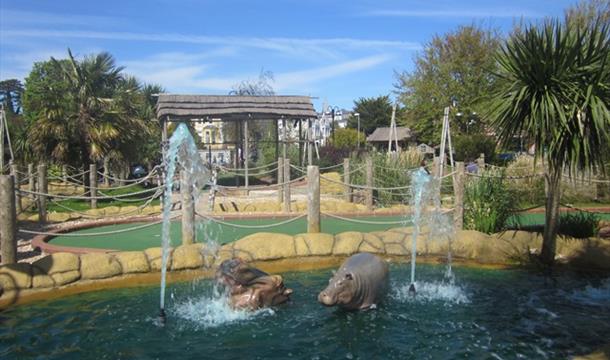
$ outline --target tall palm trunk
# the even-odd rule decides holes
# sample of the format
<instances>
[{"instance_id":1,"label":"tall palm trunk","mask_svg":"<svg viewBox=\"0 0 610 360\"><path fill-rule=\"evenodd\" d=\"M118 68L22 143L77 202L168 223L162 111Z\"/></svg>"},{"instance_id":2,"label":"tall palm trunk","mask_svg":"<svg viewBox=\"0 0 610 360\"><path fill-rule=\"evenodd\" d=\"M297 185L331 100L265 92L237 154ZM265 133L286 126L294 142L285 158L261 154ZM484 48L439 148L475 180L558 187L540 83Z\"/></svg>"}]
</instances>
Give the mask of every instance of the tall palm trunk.
<instances>
[{"instance_id":1,"label":"tall palm trunk","mask_svg":"<svg viewBox=\"0 0 610 360\"><path fill-rule=\"evenodd\" d=\"M545 220L545 224L543 236L543 242L541 252L541 261L545 264L551 266L553 265L556 251L556 239L559 228L559 212L561 191L560 187L561 179L561 167L557 167L551 165L547 174L545 174L546 189Z\"/></svg>"}]
</instances>

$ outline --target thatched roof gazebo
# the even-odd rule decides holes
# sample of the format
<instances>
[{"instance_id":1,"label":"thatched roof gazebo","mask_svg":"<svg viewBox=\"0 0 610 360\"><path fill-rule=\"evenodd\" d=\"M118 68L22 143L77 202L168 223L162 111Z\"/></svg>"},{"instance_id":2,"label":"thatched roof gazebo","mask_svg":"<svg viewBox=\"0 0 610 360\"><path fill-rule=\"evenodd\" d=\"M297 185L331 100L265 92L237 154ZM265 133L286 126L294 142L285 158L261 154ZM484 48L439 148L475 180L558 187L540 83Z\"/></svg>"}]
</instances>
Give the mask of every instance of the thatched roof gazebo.
<instances>
[{"instance_id":1,"label":"thatched roof gazebo","mask_svg":"<svg viewBox=\"0 0 610 360\"><path fill-rule=\"evenodd\" d=\"M170 122L206 122L219 119L223 122L231 122L235 124L234 142L229 142L235 146L233 161L235 168L240 167L243 161L247 180L249 156L248 152L250 139L243 134L248 134L248 123L254 121L273 120L275 124L275 133L276 157L279 157L279 148L280 138L278 128L278 121L282 121L283 133L281 139L283 157L286 157L286 146L288 142L286 135L286 121L298 121L299 127L299 152L304 147L300 145L308 140L304 141L302 131L302 121L306 120L311 126L311 120L318 117L309 96L273 96L198 95L159 94L157 103L157 117L161 124L163 134L162 138L164 142L168 140L167 127Z\"/></svg>"},{"instance_id":2,"label":"thatched roof gazebo","mask_svg":"<svg viewBox=\"0 0 610 360\"><path fill-rule=\"evenodd\" d=\"M383 144L387 144L392 147L391 142L396 141L399 147L406 147L411 143L415 143L415 136L411 129L407 127L396 127L394 133L391 127L379 127L374 130L374 132L368 136L366 140L374 145L380 147L385 145Z\"/></svg>"}]
</instances>

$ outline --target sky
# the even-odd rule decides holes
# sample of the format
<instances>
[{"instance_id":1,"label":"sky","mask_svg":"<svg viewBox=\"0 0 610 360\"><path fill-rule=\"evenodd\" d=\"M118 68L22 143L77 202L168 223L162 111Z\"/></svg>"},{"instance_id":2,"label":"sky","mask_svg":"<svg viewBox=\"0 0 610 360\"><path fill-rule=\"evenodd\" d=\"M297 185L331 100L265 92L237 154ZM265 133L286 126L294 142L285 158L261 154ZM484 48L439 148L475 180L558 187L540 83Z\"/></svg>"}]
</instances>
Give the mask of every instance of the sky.
<instances>
[{"instance_id":1,"label":"sky","mask_svg":"<svg viewBox=\"0 0 610 360\"><path fill-rule=\"evenodd\" d=\"M110 52L126 73L134 75L144 82L161 84L169 93L198 94L226 94L242 80L256 80L262 71L271 71L275 77L271 85L278 95L311 95L317 110L321 110L322 103L350 110L358 98L393 94L397 73L413 71L413 59L434 36L455 30L461 25L479 24L507 33L519 19L534 22L549 16L562 16L563 10L576 2L565 0L406 0L401 1L369 0L337 1L309 0L258 1L254 0L232 1L158 0L126 1L0 0L0 80L15 78L23 80L30 72L34 62L66 57L68 47L78 57L105 51Z\"/></svg>"}]
</instances>

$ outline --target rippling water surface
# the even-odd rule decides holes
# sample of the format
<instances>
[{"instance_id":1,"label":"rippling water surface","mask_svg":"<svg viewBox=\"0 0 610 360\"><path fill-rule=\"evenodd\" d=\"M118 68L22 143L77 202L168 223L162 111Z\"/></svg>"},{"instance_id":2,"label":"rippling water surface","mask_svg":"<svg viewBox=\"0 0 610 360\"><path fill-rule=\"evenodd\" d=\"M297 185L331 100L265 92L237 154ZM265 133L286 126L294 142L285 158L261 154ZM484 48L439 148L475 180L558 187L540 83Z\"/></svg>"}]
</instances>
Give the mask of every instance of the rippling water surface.
<instances>
[{"instance_id":1,"label":"rippling water surface","mask_svg":"<svg viewBox=\"0 0 610 360\"><path fill-rule=\"evenodd\" d=\"M537 275L520 271L455 268L455 284L443 283L444 266L417 266L417 297L408 295L409 274L407 266L392 266L391 271L392 288L385 303L374 310L352 313L323 307L316 303L316 295L327 283L331 270L285 274L285 283L294 290L293 301L287 304L253 313L231 311L215 293L209 281L173 284L168 287L168 323L164 328L156 325L159 289L154 287L115 290L90 293L57 300L18 307L0 313L0 358L15 359L265 359L273 358L318 359L371 359L428 359L473 358L477 359L560 358L589 352L608 341L610 330L610 280L601 278L581 278L562 276L553 281Z\"/></svg>"}]
</instances>

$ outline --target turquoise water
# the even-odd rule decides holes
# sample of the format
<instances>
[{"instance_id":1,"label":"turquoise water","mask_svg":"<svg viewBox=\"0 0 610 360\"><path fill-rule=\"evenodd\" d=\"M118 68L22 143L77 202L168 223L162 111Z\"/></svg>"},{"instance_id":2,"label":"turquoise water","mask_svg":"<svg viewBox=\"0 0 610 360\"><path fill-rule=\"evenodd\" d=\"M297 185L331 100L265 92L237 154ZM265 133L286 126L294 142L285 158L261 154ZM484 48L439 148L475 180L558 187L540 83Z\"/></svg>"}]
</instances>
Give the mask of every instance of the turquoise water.
<instances>
[{"instance_id":1,"label":"turquoise water","mask_svg":"<svg viewBox=\"0 0 610 360\"><path fill-rule=\"evenodd\" d=\"M295 291L290 303L252 314L229 311L219 300L215 301L210 280L168 285L168 324L159 328L155 323L158 306L159 287L147 287L96 292L14 308L0 313L0 358L13 359L334 359L469 359L562 358L591 351L608 341L610 327L610 279L561 276L551 280L535 274L513 270L489 270L455 267L456 284L452 286L440 283L445 267L418 264L417 274L418 294L414 299L406 295L410 269L406 266L392 266L391 272L392 291L377 310L351 313L323 307L316 302L317 293L327 285L331 270L285 274L285 283Z\"/></svg>"}]
</instances>

